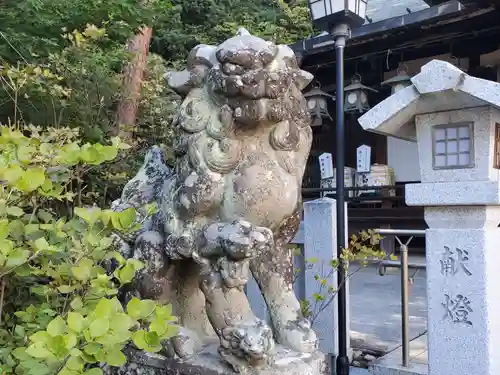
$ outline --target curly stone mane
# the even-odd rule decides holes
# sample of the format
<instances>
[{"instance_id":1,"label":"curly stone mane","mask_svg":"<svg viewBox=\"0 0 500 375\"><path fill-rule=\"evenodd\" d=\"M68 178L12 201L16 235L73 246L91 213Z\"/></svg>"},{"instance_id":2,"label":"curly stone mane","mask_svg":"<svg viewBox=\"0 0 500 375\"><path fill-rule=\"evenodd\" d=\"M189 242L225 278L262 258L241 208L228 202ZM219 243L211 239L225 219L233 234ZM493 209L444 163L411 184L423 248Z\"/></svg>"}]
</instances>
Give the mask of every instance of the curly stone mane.
<instances>
[{"instance_id":1,"label":"curly stone mane","mask_svg":"<svg viewBox=\"0 0 500 375\"><path fill-rule=\"evenodd\" d=\"M176 132L175 151L178 157L178 164L183 165L189 164L193 169L206 168L217 173L225 174L235 169L242 158L242 142L246 141L243 137L259 127L271 127L269 142L276 151L296 152L301 142L310 142L311 132L309 125L310 120L301 91L311 78L309 74L299 69L295 57L289 47L282 45L278 46L251 35L242 28L237 37L227 40L218 47L203 45L197 46L190 54L188 60L188 70L168 75L168 84L185 97L184 101L174 121ZM245 38L248 48L241 50L241 44L234 43L235 38ZM286 159L288 155L283 155L281 159Z\"/></svg>"}]
</instances>

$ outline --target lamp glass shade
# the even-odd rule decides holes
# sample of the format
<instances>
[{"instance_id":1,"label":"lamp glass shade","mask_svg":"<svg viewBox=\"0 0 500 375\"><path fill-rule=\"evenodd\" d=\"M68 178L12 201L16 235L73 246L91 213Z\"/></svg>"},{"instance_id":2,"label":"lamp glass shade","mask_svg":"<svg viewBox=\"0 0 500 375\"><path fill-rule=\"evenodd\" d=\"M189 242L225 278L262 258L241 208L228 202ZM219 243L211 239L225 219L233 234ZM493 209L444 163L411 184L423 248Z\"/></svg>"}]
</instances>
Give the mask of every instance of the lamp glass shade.
<instances>
[{"instance_id":1,"label":"lamp glass shade","mask_svg":"<svg viewBox=\"0 0 500 375\"><path fill-rule=\"evenodd\" d=\"M361 26L364 22L367 8L367 0L308 0L311 17L314 24L323 28L327 29L338 23L347 22L350 26L355 27Z\"/></svg>"},{"instance_id":2,"label":"lamp glass shade","mask_svg":"<svg viewBox=\"0 0 500 375\"><path fill-rule=\"evenodd\" d=\"M307 102L307 103L309 110L313 110L316 106L316 99L309 99Z\"/></svg>"},{"instance_id":3,"label":"lamp glass shade","mask_svg":"<svg viewBox=\"0 0 500 375\"><path fill-rule=\"evenodd\" d=\"M358 98L357 97L357 92L351 92L347 94L347 102L350 104L354 104L356 103Z\"/></svg>"}]
</instances>

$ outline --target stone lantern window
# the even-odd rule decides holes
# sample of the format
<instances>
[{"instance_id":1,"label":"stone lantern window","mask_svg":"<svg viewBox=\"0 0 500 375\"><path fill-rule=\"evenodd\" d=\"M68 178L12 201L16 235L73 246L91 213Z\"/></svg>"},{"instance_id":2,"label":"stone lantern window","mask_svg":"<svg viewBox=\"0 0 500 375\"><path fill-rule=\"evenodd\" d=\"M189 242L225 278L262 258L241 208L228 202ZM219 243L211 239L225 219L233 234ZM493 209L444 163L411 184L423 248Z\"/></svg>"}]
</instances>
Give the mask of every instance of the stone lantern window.
<instances>
[{"instance_id":1,"label":"stone lantern window","mask_svg":"<svg viewBox=\"0 0 500 375\"><path fill-rule=\"evenodd\" d=\"M500 124L496 122L495 126L495 130L494 149L494 163L493 167L497 169L500 169Z\"/></svg>"},{"instance_id":2,"label":"stone lantern window","mask_svg":"<svg viewBox=\"0 0 500 375\"><path fill-rule=\"evenodd\" d=\"M433 169L446 169L469 168L474 167L473 152L473 123L462 123L456 124L437 125L433 127Z\"/></svg>"}]
</instances>

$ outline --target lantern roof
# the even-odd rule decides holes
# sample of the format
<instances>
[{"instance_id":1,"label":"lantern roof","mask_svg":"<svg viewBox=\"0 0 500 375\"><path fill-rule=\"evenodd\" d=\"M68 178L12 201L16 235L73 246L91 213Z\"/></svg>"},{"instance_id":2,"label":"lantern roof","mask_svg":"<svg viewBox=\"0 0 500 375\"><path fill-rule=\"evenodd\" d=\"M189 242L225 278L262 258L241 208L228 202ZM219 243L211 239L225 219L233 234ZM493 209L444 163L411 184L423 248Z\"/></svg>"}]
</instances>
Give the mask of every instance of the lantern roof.
<instances>
[{"instance_id":1,"label":"lantern roof","mask_svg":"<svg viewBox=\"0 0 500 375\"><path fill-rule=\"evenodd\" d=\"M393 77L392 77L385 81L380 84L382 85L389 85L394 84L405 81L411 81L411 77L408 74L406 70L401 68L397 70L397 75Z\"/></svg>"},{"instance_id":2,"label":"lantern roof","mask_svg":"<svg viewBox=\"0 0 500 375\"><path fill-rule=\"evenodd\" d=\"M411 78L412 85L398 91L378 104L357 120L365 130L412 141L416 141L415 116L420 114L477 107L487 105L500 109L500 83L474 77L468 75L455 66L447 62L439 60L433 60L422 67L420 73Z\"/></svg>"},{"instance_id":3,"label":"lantern roof","mask_svg":"<svg viewBox=\"0 0 500 375\"><path fill-rule=\"evenodd\" d=\"M370 87L363 85L361 81L361 77L357 76L353 77L351 81L352 83L346 87L344 89L345 92L348 92L356 90L368 90L374 92L378 92L378 91Z\"/></svg>"},{"instance_id":4,"label":"lantern roof","mask_svg":"<svg viewBox=\"0 0 500 375\"><path fill-rule=\"evenodd\" d=\"M330 98L333 100L337 99L333 96L322 90L318 87L315 87L303 94L306 99L308 98L321 96Z\"/></svg>"}]
</instances>

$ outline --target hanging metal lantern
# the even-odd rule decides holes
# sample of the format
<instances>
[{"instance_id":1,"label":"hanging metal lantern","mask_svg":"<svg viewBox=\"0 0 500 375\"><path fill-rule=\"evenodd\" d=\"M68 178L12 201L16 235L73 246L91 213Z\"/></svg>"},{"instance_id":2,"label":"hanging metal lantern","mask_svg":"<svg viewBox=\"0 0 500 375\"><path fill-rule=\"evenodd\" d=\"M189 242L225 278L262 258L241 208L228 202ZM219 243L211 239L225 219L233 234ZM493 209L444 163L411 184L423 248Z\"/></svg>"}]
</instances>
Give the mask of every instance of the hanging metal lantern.
<instances>
[{"instance_id":1,"label":"hanging metal lantern","mask_svg":"<svg viewBox=\"0 0 500 375\"><path fill-rule=\"evenodd\" d=\"M344 112L357 112L361 113L365 112L370 109L370 104L369 106L367 91L377 92L377 90L366 86L361 83L361 76L357 73L351 80L351 84L344 89L345 95Z\"/></svg>"},{"instance_id":2,"label":"hanging metal lantern","mask_svg":"<svg viewBox=\"0 0 500 375\"><path fill-rule=\"evenodd\" d=\"M332 119L328 111L328 99L335 100L335 97L323 91L319 87L315 87L308 92L304 94L305 99L306 98L308 110L312 118L312 122L311 126L321 126L323 123L323 118Z\"/></svg>"},{"instance_id":3,"label":"hanging metal lantern","mask_svg":"<svg viewBox=\"0 0 500 375\"><path fill-rule=\"evenodd\" d=\"M411 78L408 74L405 66L404 65L400 65L397 71L397 75L383 82L382 81L382 85L386 85L391 86L391 95L411 85L412 84L411 79Z\"/></svg>"}]
</instances>

